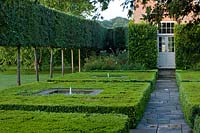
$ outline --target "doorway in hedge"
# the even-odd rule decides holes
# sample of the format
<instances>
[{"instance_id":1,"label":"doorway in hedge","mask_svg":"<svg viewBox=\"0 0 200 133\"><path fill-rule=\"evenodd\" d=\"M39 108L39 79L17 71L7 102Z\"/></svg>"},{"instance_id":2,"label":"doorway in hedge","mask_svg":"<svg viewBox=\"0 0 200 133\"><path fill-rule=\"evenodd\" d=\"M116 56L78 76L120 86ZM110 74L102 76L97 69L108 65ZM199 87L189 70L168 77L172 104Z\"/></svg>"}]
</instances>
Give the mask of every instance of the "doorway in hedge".
<instances>
[{"instance_id":1,"label":"doorway in hedge","mask_svg":"<svg viewBox=\"0 0 200 133\"><path fill-rule=\"evenodd\" d=\"M157 63L158 68L176 68L175 59L175 53L174 36L174 22L172 21L162 21L160 26L157 38L158 44L158 65Z\"/></svg>"}]
</instances>

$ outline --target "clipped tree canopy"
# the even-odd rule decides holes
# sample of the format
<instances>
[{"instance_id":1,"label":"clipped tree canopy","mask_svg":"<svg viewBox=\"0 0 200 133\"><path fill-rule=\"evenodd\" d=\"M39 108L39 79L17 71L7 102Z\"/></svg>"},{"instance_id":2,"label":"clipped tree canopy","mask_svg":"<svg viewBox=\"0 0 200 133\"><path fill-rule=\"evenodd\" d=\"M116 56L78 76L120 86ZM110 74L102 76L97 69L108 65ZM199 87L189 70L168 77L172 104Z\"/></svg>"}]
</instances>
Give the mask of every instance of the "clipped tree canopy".
<instances>
[{"instance_id":1,"label":"clipped tree canopy","mask_svg":"<svg viewBox=\"0 0 200 133\"><path fill-rule=\"evenodd\" d=\"M107 31L107 29L103 27L98 23L94 21L83 19L70 15L68 15L62 12L51 9L30 0L4 0L0 2L0 46L29 46L48 47L71 48L96 48L100 49L104 47Z\"/></svg>"}]
</instances>

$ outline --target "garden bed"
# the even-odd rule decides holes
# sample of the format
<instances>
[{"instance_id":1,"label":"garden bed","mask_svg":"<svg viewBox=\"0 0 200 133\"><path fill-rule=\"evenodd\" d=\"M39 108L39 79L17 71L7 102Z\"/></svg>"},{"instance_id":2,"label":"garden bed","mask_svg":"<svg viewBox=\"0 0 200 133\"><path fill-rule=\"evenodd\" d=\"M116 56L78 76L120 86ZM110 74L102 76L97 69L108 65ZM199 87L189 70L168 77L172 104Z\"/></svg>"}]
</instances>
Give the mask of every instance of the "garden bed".
<instances>
[{"instance_id":1,"label":"garden bed","mask_svg":"<svg viewBox=\"0 0 200 133\"><path fill-rule=\"evenodd\" d=\"M49 112L67 112L100 113L118 113L127 115L130 119L130 125L132 128L135 127L138 122L141 118L145 108L146 104L149 99L152 89L152 85L149 83L125 82L118 82L114 83L110 82L69 82L59 83L53 82L49 83L43 82L45 83L37 83L29 84L18 87L16 87L1 91L0 96L1 97L0 102L0 109L5 110L24 110L35 111L37 110ZM70 87L77 88L92 88L97 89L101 88L104 90L100 94L94 95L69 95L67 96L63 94L56 94L43 96L39 95L35 95L35 93L44 90L51 88L57 88ZM29 95L24 96L20 95L25 93Z\"/></svg>"},{"instance_id":2,"label":"garden bed","mask_svg":"<svg viewBox=\"0 0 200 133\"><path fill-rule=\"evenodd\" d=\"M11 133L18 132L22 133L24 132L29 133L27 132L36 133L50 133L55 132L53 133L80 132L94 133L97 132L105 132L114 133L119 132L128 133L129 131L128 117L126 115L114 114L94 114L66 113L54 113L42 112L36 111L38 112L26 111L8 111L0 110L0 131L3 133Z\"/></svg>"}]
</instances>

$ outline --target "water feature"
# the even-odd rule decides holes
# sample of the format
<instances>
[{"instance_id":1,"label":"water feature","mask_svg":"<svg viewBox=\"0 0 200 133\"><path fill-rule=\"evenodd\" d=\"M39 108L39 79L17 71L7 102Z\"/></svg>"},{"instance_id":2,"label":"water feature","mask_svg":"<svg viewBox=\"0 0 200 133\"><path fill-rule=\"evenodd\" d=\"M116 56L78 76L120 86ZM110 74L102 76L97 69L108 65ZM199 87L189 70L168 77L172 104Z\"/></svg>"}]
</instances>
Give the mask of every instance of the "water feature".
<instances>
[{"instance_id":1,"label":"water feature","mask_svg":"<svg viewBox=\"0 0 200 133\"><path fill-rule=\"evenodd\" d=\"M70 96L72 93L72 87L70 85L69 94Z\"/></svg>"},{"instance_id":2,"label":"water feature","mask_svg":"<svg viewBox=\"0 0 200 133\"><path fill-rule=\"evenodd\" d=\"M53 88L41 91L35 94L40 95L50 95L57 94L72 95L96 95L102 92L103 90L101 87L100 89L94 88L96 89L90 88L74 88L72 89L71 85L70 88Z\"/></svg>"},{"instance_id":3,"label":"water feature","mask_svg":"<svg viewBox=\"0 0 200 133\"><path fill-rule=\"evenodd\" d=\"M108 72L107 75L108 79L110 76L110 74Z\"/></svg>"}]
</instances>

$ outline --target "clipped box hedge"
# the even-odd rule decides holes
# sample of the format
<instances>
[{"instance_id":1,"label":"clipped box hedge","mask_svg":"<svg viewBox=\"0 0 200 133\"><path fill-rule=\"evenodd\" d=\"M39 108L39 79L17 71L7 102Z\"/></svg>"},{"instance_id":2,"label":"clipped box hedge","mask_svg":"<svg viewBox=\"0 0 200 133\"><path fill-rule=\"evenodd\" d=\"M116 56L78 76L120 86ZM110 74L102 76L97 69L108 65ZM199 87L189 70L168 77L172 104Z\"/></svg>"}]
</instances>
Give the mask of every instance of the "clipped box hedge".
<instances>
[{"instance_id":1,"label":"clipped box hedge","mask_svg":"<svg viewBox=\"0 0 200 133\"><path fill-rule=\"evenodd\" d=\"M191 127L194 127L194 121L196 117L196 116L200 115L200 82L180 82L179 84L180 100L184 114L186 120Z\"/></svg>"},{"instance_id":2,"label":"clipped box hedge","mask_svg":"<svg viewBox=\"0 0 200 133\"><path fill-rule=\"evenodd\" d=\"M38 112L26 111L10 111L0 110L0 129L1 133L12 133L16 132L25 133L66 133L70 133L74 132L81 133L81 132L94 133L106 132L113 133L119 132L128 133L129 131L128 118L126 115L114 114L94 114L66 113L54 113L42 112L36 111Z\"/></svg>"},{"instance_id":3,"label":"clipped box hedge","mask_svg":"<svg viewBox=\"0 0 200 133\"><path fill-rule=\"evenodd\" d=\"M177 78L179 81L180 82L200 82L200 71L178 71L177 74Z\"/></svg>"},{"instance_id":4,"label":"clipped box hedge","mask_svg":"<svg viewBox=\"0 0 200 133\"><path fill-rule=\"evenodd\" d=\"M195 118L194 127L194 128L193 132L196 133L200 133L200 116L199 116Z\"/></svg>"},{"instance_id":5,"label":"clipped box hedge","mask_svg":"<svg viewBox=\"0 0 200 133\"><path fill-rule=\"evenodd\" d=\"M18 87L11 88L0 92L0 109L5 110L24 110L35 111L37 110L49 112L65 112L98 113L116 113L128 115L130 119L130 126L131 128L135 127L138 122L141 118L150 95L152 88L151 84L149 83L115 82L117 83L107 82L70 82L60 83L52 82L50 83L37 83L29 84ZM73 90L73 88L84 88L101 89L104 91L97 95L70 95L68 96L60 94L50 95L35 95L35 93L40 91L45 90L52 88L68 88L71 86Z\"/></svg>"},{"instance_id":6,"label":"clipped box hedge","mask_svg":"<svg viewBox=\"0 0 200 133\"><path fill-rule=\"evenodd\" d=\"M150 82L153 84L155 83L157 74L157 71L153 71L154 70L150 71L111 71L93 72L84 72L68 74L63 77L51 79L47 81L53 82L51 81L62 82L73 82L77 81L94 82L98 81L101 82Z\"/></svg>"}]
</instances>

